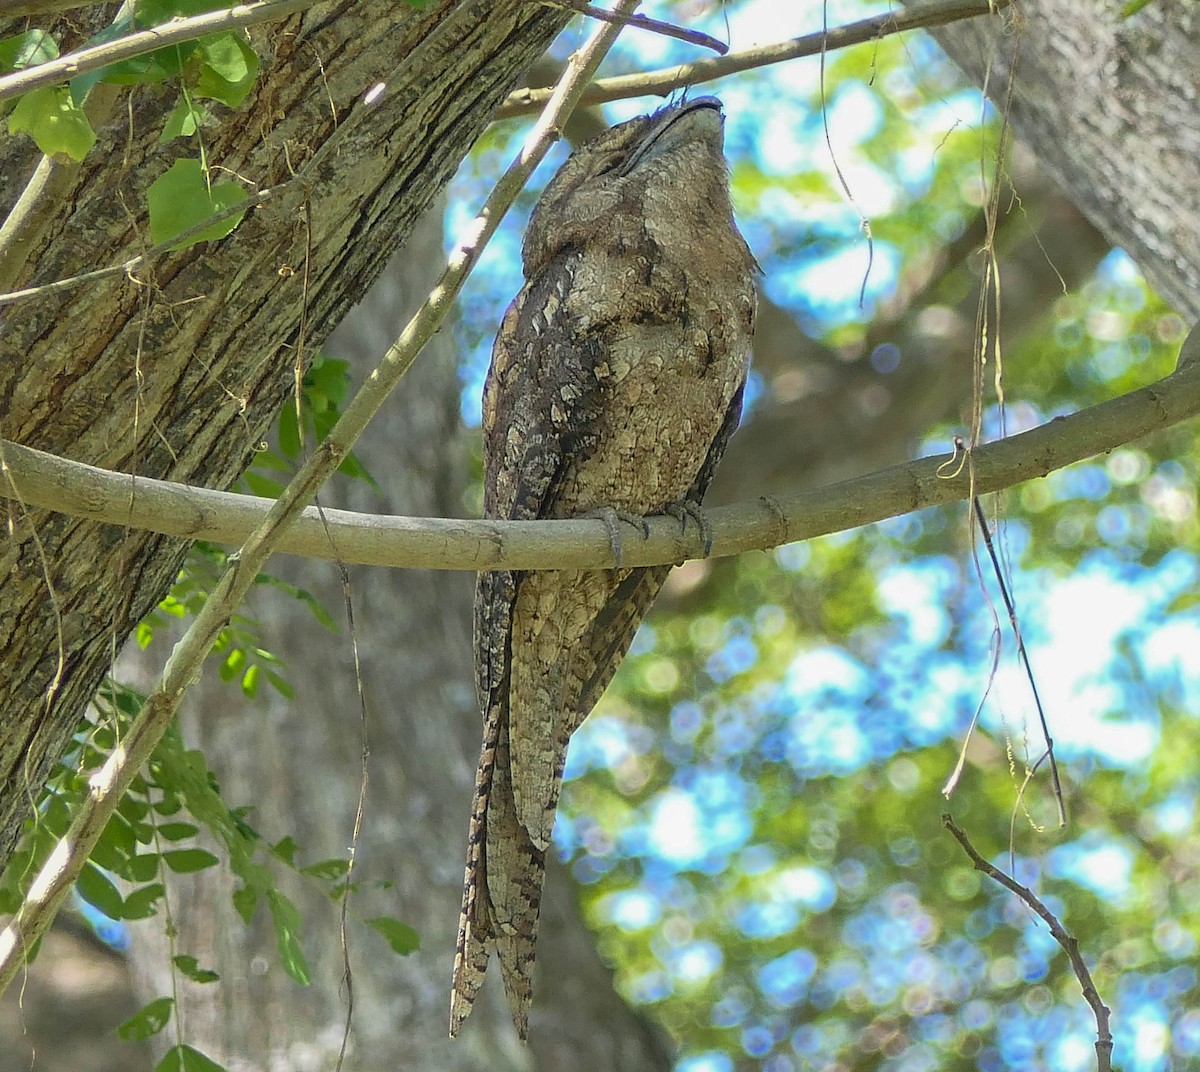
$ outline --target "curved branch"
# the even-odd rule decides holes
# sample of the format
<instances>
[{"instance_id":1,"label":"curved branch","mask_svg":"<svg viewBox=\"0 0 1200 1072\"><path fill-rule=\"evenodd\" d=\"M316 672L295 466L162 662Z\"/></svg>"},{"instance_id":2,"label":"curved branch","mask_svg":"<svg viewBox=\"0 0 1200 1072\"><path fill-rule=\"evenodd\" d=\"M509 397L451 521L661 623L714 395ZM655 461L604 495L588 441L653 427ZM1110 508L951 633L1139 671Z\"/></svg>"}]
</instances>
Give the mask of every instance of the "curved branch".
<instances>
[{"instance_id":1,"label":"curved branch","mask_svg":"<svg viewBox=\"0 0 1200 1072\"><path fill-rule=\"evenodd\" d=\"M714 557L735 555L860 526L912 511L1010 487L1200 415L1200 360L1182 360L1177 371L1160 382L972 451L972 465L947 465L946 458L926 458L793 496L738 503L710 511ZM614 566L608 533L602 522L591 520L509 522L414 518L325 509L322 516L311 506L275 546L281 552L361 564L458 570L608 568ZM3 441L0 455L6 471L0 495L19 498L27 505L184 538L238 544L263 520L274 501L106 471ZM704 557L699 533L681 534L676 518L653 519L647 540L631 535L622 548L622 565L643 566Z\"/></svg>"},{"instance_id":2,"label":"curved branch","mask_svg":"<svg viewBox=\"0 0 1200 1072\"><path fill-rule=\"evenodd\" d=\"M756 47L719 57L642 73L599 80L586 89L582 103L588 105L644 95L665 95L681 87L695 85L744 71L793 59L817 55L914 29L930 28L998 12L1009 6L1011 0L936 0L925 4L914 4L902 10L865 19L826 31L815 32L785 41ZM512 92L496 113L497 120L537 112L549 98L551 90L524 88Z\"/></svg>"}]
</instances>

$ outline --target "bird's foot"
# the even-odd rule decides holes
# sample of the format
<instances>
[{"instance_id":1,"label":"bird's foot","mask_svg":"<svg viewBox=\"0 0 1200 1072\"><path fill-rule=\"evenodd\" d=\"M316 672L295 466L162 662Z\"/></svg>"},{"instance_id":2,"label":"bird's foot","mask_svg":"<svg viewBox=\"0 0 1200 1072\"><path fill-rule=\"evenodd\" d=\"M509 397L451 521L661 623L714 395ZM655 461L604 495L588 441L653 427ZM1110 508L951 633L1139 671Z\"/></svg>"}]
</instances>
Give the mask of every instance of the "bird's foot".
<instances>
[{"instance_id":1,"label":"bird's foot","mask_svg":"<svg viewBox=\"0 0 1200 1072\"><path fill-rule=\"evenodd\" d=\"M689 518L694 522L701 536L704 557L708 557L711 553L714 540L712 525L706 513L698 503L686 499L668 504L664 507L663 512L679 520L682 534L687 533L687 524Z\"/></svg>"},{"instance_id":2,"label":"bird's foot","mask_svg":"<svg viewBox=\"0 0 1200 1072\"><path fill-rule=\"evenodd\" d=\"M650 536L649 524L645 518L639 515L609 507L599 507L580 516L602 521L608 534L615 569L620 569L622 562L622 539L620 529L620 522L624 522L640 530L644 540Z\"/></svg>"}]
</instances>

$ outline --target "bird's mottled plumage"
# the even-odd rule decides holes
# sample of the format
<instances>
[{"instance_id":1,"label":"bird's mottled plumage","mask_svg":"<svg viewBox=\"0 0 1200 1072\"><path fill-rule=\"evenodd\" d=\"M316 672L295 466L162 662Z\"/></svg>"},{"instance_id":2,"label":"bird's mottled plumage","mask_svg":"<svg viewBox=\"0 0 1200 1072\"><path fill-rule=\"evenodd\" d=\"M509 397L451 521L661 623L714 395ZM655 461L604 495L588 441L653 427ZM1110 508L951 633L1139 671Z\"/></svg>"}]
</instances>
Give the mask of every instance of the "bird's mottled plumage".
<instances>
[{"instance_id":1,"label":"bird's mottled plumage","mask_svg":"<svg viewBox=\"0 0 1200 1072\"><path fill-rule=\"evenodd\" d=\"M739 417L755 311L754 261L732 219L719 101L702 97L620 125L574 152L548 186L532 215L522 251L527 282L504 316L484 391L484 513L498 519L563 518L603 509L646 516L700 501ZM609 570L485 573L478 580L475 611L477 685L484 719L484 738L471 821L465 886L451 1001L451 1035L462 1025L480 988L492 948L496 950L515 1025L523 1038L527 1030L536 934L544 869L569 738L601 696L671 567Z\"/></svg>"}]
</instances>

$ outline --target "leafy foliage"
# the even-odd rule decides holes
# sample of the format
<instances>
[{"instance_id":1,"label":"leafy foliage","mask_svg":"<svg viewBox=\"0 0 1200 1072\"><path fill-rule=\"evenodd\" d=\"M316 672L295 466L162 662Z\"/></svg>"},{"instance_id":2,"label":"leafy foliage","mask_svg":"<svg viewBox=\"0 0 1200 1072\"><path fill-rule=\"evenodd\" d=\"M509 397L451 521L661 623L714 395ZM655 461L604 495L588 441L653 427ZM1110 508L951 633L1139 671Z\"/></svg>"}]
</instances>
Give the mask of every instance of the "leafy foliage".
<instances>
[{"instance_id":1,"label":"leafy foliage","mask_svg":"<svg viewBox=\"0 0 1200 1072\"><path fill-rule=\"evenodd\" d=\"M303 376L298 404L287 404L280 413L275 431L274 443L258 453L251 468L243 475L242 482L247 491L267 497L277 497L303 455L326 437L340 416L349 389L350 375L347 361L318 352ZM352 451L339 466L338 473L351 479L365 480L374 486L374 479Z\"/></svg>"},{"instance_id":2,"label":"leafy foliage","mask_svg":"<svg viewBox=\"0 0 1200 1072\"><path fill-rule=\"evenodd\" d=\"M171 727L109 823L74 888L79 898L109 920L133 922L153 918L163 910L166 893L163 870L188 875L226 862L240 883L231 896L242 920L249 925L261 903L271 918L281 968L299 985L309 985L310 973L302 942L304 923L297 909L277 885L269 861L277 861L323 887L331 899L339 901L356 886L347 883L348 859L333 859L302 866L297 858L299 847L290 837L270 845L248 821L249 808L230 808L201 752L186 747L177 728ZM28 821L22 844L0 881L0 913L15 913L38 870L65 832L91 778L130 727L145 698L130 688L110 681L96 698L96 719L82 724L72 748L56 768L33 817ZM163 1030L173 1014L174 999L163 997L150 1002L118 1030L124 1039L145 1039ZM417 932L397 919L379 917L366 921L399 956L417 949ZM182 977L202 986L219 980L219 976L188 953L173 955L172 964ZM177 1046L167 1058L186 1068L209 1067L207 1058L186 1046ZM196 842L202 840L221 850L221 857Z\"/></svg>"},{"instance_id":3,"label":"leafy foliage","mask_svg":"<svg viewBox=\"0 0 1200 1072\"><path fill-rule=\"evenodd\" d=\"M211 216L226 212L246 198L245 192L238 183L231 181L213 183L199 160L181 159L174 162L168 170L151 184L147 192L151 234L154 243L163 243L200 224ZM176 248L185 248L198 242L221 238L232 232L240 221L242 215L234 214L218 221L177 244Z\"/></svg>"},{"instance_id":4,"label":"leafy foliage","mask_svg":"<svg viewBox=\"0 0 1200 1072\"><path fill-rule=\"evenodd\" d=\"M1064 957L1040 924L1005 892L983 882L941 827L942 791L976 706L986 696L993 623L966 547L966 514L937 510L840 537L714 567L710 581L662 609L571 753L559 842L585 887L585 905L630 1000L651 1006L701 1068L799 1067L987 1069L1090 1068L1093 1024ZM1071 824L1058 831L1043 770L1024 787L1042 748L1009 642L981 724L967 746L967 774L948 805L984 854L1034 888L1079 938L1103 998L1114 1008L1118 1066L1137 1068L1154 1023L1182 1062L1198 1053L1196 956L1200 927L1192 891L1197 783L1190 742L1199 730L1185 699L1197 683L1182 637L1196 635L1195 428L1181 428L1009 495L1004 533L1025 634L1065 769ZM1152 380L1170 370L1180 325L1122 265L1119 270L1059 302L1051 328L1009 358L1009 414L1032 422ZM1110 607L1141 593L1136 614L1126 611L1092 669L1078 664L1084 647L1064 648L1060 625L1086 636L1107 631L1055 590L1059 581L1090 586ZM1097 333L1111 331L1108 312L1123 301L1130 310L1111 344L1126 360L1097 358Z\"/></svg>"},{"instance_id":5,"label":"leafy foliage","mask_svg":"<svg viewBox=\"0 0 1200 1072\"><path fill-rule=\"evenodd\" d=\"M210 99L231 108L240 107L255 85L260 67L259 57L241 30L230 30L167 46L78 76L68 84L33 89L17 99L8 116L9 134L28 134L47 156L62 155L81 162L97 139L84 107L89 91L99 82L121 85L153 84L177 79L180 99L164 125L161 141L198 135L209 113L197 100ZM201 143L198 159L179 159L149 186L147 204L153 241L163 243L219 214L222 218L183 241L175 249L225 237L236 228L243 214L228 212L247 195L238 182L213 180ZM175 17L204 13L225 6L208 0L144 0L86 43L93 46L115 41L127 33L163 24ZM59 56L59 45L46 30L32 29L0 41L0 73L31 68Z\"/></svg>"}]
</instances>

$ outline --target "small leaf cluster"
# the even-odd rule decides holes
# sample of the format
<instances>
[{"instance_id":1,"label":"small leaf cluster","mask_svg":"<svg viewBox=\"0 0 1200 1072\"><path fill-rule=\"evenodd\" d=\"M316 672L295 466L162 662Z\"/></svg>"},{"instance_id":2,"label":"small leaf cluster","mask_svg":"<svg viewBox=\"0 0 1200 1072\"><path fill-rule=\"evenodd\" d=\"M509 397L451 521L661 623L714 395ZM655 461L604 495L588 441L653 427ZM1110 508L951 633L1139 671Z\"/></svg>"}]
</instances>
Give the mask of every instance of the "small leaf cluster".
<instances>
[{"instance_id":1,"label":"small leaf cluster","mask_svg":"<svg viewBox=\"0 0 1200 1072\"><path fill-rule=\"evenodd\" d=\"M80 75L66 84L35 88L15 100L8 111L9 134L29 134L43 153L82 161L98 139L85 110L86 96L96 84L135 85L178 80L180 98L163 125L160 142L200 136L211 101L233 108L241 106L257 81L261 61L242 30L227 30L163 48ZM243 214L230 211L247 196L241 184L231 181L214 182L201 144L198 158L178 159L149 185L147 198L151 237L156 244L166 242L177 235L192 231L175 249L225 237L239 224ZM161 25L176 17L200 14L224 6L211 0L145 0L86 43L99 46L139 30ZM0 74L32 68L59 57L58 44L46 29L32 28L0 42ZM191 231L209 218L223 214L208 227Z\"/></svg>"},{"instance_id":2,"label":"small leaf cluster","mask_svg":"<svg viewBox=\"0 0 1200 1072\"><path fill-rule=\"evenodd\" d=\"M281 967L299 985L308 985L311 975L301 940L304 927L298 908L277 884L271 864L281 864L321 885L332 900L339 901L359 885L348 881L349 859L331 858L303 866L297 859L301 847L289 836L271 844L248 822L249 808L231 808L222 797L217 780L199 749L187 748L176 725L170 727L143 772L137 776L106 827L75 885L77 896L111 920L132 922L158 916L166 904L165 870L184 875L206 870L220 863L218 855L197 843L200 838L221 849L239 882L231 897L240 918L248 925L262 904L271 917ZM94 718L83 721L68 752L57 766L27 824L21 845L0 880L0 913L17 913L35 875L67 831L92 779L130 729L146 698L135 690L110 680L95 698ZM159 996L118 1029L122 1038L140 1041L158 1033L170 1023L175 999ZM418 949L419 937L411 926L387 916L364 920L400 956ZM180 1043L171 1049L156 1070L220 1068L197 1050ZM188 953L172 956L173 969L196 984L216 983L220 976Z\"/></svg>"},{"instance_id":3,"label":"small leaf cluster","mask_svg":"<svg viewBox=\"0 0 1200 1072\"><path fill-rule=\"evenodd\" d=\"M229 623L220 633L212 652L221 660L219 675L224 682L237 683L245 697L252 699L257 696L259 687L264 680L279 694L289 699L293 697L293 688L283 673L284 661L264 646L260 632L260 623L254 615L242 612L232 616ZM170 592L137 627L135 634L138 643L144 650L172 619L181 620L198 613L228 561L228 554L213 545L198 541L190 550L187 560ZM279 589L305 604L323 625L336 632L336 624L316 599L308 592L287 582L263 574L256 583Z\"/></svg>"},{"instance_id":4,"label":"small leaf cluster","mask_svg":"<svg viewBox=\"0 0 1200 1072\"><path fill-rule=\"evenodd\" d=\"M247 492L276 499L306 451L325 438L339 419L350 387L349 364L344 360L318 352L303 377L298 403L294 399L281 410L274 434L274 444L259 452L250 468L243 475L241 483ZM364 480L376 487L374 479L356 455L350 452L339 467L338 472L352 479Z\"/></svg>"}]
</instances>

